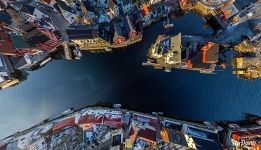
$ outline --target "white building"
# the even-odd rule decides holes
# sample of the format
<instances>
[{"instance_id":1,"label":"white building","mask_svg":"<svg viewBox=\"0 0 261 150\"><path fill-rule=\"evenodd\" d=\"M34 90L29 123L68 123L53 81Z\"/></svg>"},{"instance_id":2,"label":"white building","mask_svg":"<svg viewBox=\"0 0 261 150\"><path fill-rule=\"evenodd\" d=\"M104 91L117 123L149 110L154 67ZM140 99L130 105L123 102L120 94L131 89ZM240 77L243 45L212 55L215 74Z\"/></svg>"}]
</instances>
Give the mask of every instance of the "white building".
<instances>
[{"instance_id":1,"label":"white building","mask_svg":"<svg viewBox=\"0 0 261 150\"><path fill-rule=\"evenodd\" d=\"M75 23L77 19L77 15L75 11L64 1L60 0L57 0L57 3L59 7L61 13L66 20L71 24Z\"/></svg>"}]
</instances>

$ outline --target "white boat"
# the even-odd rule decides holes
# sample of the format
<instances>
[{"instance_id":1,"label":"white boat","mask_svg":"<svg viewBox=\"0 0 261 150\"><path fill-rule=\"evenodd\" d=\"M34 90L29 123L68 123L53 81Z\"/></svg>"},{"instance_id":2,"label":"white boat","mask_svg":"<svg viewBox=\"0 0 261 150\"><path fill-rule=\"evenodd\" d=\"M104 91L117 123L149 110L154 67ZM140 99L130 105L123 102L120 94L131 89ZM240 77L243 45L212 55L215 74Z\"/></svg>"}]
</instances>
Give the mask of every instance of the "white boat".
<instances>
[{"instance_id":1,"label":"white boat","mask_svg":"<svg viewBox=\"0 0 261 150\"><path fill-rule=\"evenodd\" d=\"M62 112L63 115L67 115L73 113L74 111L74 109L72 108L70 108Z\"/></svg>"},{"instance_id":2,"label":"white boat","mask_svg":"<svg viewBox=\"0 0 261 150\"><path fill-rule=\"evenodd\" d=\"M113 106L115 109L119 109L123 106L120 104L113 104Z\"/></svg>"},{"instance_id":3,"label":"white boat","mask_svg":"<svg viewBox=\"0 0 261 150\"><path fill-rule=\"evenodd\" d=\"M168 17L167 20L163 22L163 27L167 29L167 28L171 28L175 25L171 23L170 22Z\"/></svg>"}]
</instances>

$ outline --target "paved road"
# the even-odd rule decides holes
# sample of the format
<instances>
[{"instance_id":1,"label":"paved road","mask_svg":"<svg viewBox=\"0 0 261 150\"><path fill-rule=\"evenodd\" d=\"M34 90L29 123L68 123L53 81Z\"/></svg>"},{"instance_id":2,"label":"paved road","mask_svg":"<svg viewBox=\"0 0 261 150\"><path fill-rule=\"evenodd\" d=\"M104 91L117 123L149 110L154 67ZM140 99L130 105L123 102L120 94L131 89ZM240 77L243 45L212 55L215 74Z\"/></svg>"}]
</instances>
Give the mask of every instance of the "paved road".
<instances>
[{"instance_id":1,"label":"paved road","mask_svg":"<svg viewBox=\"0 0 261 150\"><path fill-rule=\"evenodd\" d=\"M246 21L251 20L257 19L261 19L261 1L256 2L254 5L251 5L243 10L239 13L240 18L238 24L239 24ZM252 12L254 14L251 16L246 15Z\"/></svg>"},{"instance_id":2,"label":"paved road","mask_svg":"<svg viewBox=\"0 0 261 150\"><path fill-rule=\"evenodd\" d=\"M39 6L36 6L38 9L47 15L52 19L53 24L57 30L61 33L62 37L63 42L64 41L68 41L68 35L66 34L66 30L69 24L61 15L60 13L56 13L49 10L45 9L42 7L38 5Z\"/></svg>"}]
</instances>

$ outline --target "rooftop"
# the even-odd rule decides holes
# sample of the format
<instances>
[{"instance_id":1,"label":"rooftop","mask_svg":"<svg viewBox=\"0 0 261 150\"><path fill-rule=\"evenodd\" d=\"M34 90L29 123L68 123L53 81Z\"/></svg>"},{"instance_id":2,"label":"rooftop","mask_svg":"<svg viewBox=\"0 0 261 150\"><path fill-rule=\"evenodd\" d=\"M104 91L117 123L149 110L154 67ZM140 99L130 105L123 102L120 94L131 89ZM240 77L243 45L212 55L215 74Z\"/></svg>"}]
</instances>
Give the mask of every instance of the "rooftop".
<instances>
[{"instance_id":1,"label":"rooftop","mask_svg":"<svg viewBox=\"0 0 261 150\"><path fill-rule=\"evenodd\" d=\"M9 55L18 56L16 55L21 55L21 53L19 51L15 50L14 46L11 40L9 33L7 31L3 30L0 29L0 53L2 54Z\"/></svg>"},{"instance_id":2,"label":"rooftop","mask_svg":"<svg viewBox=\"0 0 261 150\"><path fill-rule=\"evenodd\" d=\"M1 12L0 10L0 22L2 22L8 25L11 25L12 23L12 19L6 11L2 10Z\"/></svg>"},{"instance_id":3,"label":"rooftop","mask_svg":"<svg viewBox=\"0 0 261 150\"><path fill-rule=\"evenodd\" d=\"M81 39L91 39L98 38L99 36L99 31L98 27L81 26L74 26L74 27L66 29L66 32L70 40Z\"/></svg>"}]
</instances>

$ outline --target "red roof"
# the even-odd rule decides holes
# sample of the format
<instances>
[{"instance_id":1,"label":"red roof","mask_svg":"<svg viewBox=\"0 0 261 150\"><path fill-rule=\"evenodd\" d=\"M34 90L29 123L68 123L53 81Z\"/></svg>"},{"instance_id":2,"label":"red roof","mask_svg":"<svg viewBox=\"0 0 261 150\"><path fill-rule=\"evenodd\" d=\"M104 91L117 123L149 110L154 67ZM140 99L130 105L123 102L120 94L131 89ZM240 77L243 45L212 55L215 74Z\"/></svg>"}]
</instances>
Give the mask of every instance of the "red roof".
<instances>
[{"instance_id":1,"label":"red roof","mask_svg":"<svg viewBox=\"0 0 261 150\"><path fill-rule=\"evenodd\" d=\"M98 117L94 115L83 115L85 116L81 116L79 122L79 124L84 124L88 123L101 124L103 121L103 116L98 116Z\"/></svg>"},{"instance_id":2,"label":"red roof","mask_svg":"<svg viewBox=\"0 0 261 150\"><path fill-rule=\"evenodd\" d=\"M37 30L41 32L42 34L46 35L49 39L49 41L43 43L37 44L36 45L37 48L43 50L50 51L57 47L59 43L59 41L54 33L47 29L42 29L38 28Z\"/></svg>"},{"instance_id":3,"label":"red roof","mask_svg":"<svg viewBox=\"0 0 261 150\"><path fill-rule=\"evenodd\" d=\"M76 125L75 122L75 117L69 117L71 118L67 118L58 122L54 123L53 127L53 131L57 131L67 127L75 126Z\"/></svg>"},{"instance_id":4,"label":"red roof","mask_svg":"<svg viewBox=\"0 0 261 150\"><path fill-rule=\"evenodd\" d=\"M3 30L0 30L0 52L1 54L10 55L21 56L22 54L14 48L14 46L12 42L9 34L7 34L9 33Z\"/></svg>"},{"instance_id":5,"label":"red roof","mask_svg":"<svg viewBox=\"0 0 261 150\"><path fill-rule=\"evenodd\" d=\"M25 48L19 49L15 48L15 47L12 40L11 39L9 33L5 30L1 30L0 28L0 53L5 55L18 56L22 56L26 53L31 53L31 54L36 52L35 49L31 48Z\"/></svg>"},{"instance_id":6,"label":"red roof","mask_svg":"<svg viewBox=\"0 0 261 150\"><path fill-rule=\"evenodd\" d=\"M48 4L52 3L51 2L51 0L40 0Z\"/></svg>"},{"instance_id":7,"label":"red roof","mask_svg":"<svg viewBox=\"0 0 261 150\"><path fill-rule=\"evenodd\" d=\"M120 115L106 114L103 114L99 115L85 115L80 117L79 124L93 123L94 124L101 124L112 127L113 128L121 128L122 126L121 117Z\"/></svg>"},{"instance_id":8,"label":"red roof","mask_svg":"<svg viewBox=\"0 0 261 150\"><path fill-rule=\"evenodd\" d=\"M156 142L156 131L149 129L144 129L146 130L141 129L141 131L140 129L137 136L142 138L143 139L148 141L149 142L153 142L151 141Z\"/></svg>"},{"instance_id":9,"label":"red roof","mask_svg":"<svg viewBox=\"0 0 261 150\"><path fill-rule=\"evenodd\" d=\"M243 138L246 138L251 137L249 138L255 137L261 135L261 128L257 129L256 129L245 131L238 131L234 132L231 134L231 138L238 141Z\"/></svg>"}]
</instances>

